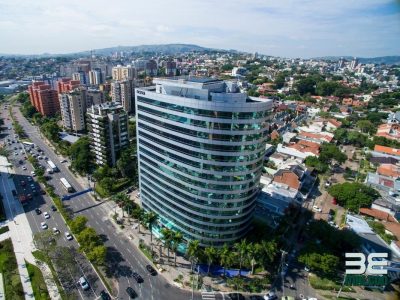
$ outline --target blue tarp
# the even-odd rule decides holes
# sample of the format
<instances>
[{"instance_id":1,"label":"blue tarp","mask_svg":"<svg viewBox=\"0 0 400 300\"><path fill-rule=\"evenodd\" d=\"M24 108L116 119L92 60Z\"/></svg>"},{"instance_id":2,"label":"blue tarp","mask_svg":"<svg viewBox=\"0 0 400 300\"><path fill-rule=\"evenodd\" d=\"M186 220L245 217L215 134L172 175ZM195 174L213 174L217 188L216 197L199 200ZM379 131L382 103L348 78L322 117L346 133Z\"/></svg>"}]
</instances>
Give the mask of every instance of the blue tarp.
<instances>
[{"instance_id":1,"label":"blue tarp","mask_svg":"<svg viewBox=\"0 0 400 300\"><path fill-rule=\"evenodd\" d=\"M220 266L213 266L213 264L210 268L210 274L217 276L222 276L224 273L224 268ZM239 275L239 270L235 269L226 269L224 274L228 277L234 277ZM202 274L207 275L208 267L209 266L204 264L201 264L197 265L195 270L197 271L197 270ZM251 270L248 270L242 269L240 274L245 276L249 274Z\"/></svg>"},{"instance_id":2,"label":"blue tarp","mask_svg":"<svg viewBox=\"0 0 400 300\"><path fill-rule=\"evenodd\" d=\"M86 189L82 191L71 194L69 194L62 196L62 200L70 200L72 198L80 195L91 191L94 189L90 188L87 188L89 189Z\"/></svg>"}]
</instances>

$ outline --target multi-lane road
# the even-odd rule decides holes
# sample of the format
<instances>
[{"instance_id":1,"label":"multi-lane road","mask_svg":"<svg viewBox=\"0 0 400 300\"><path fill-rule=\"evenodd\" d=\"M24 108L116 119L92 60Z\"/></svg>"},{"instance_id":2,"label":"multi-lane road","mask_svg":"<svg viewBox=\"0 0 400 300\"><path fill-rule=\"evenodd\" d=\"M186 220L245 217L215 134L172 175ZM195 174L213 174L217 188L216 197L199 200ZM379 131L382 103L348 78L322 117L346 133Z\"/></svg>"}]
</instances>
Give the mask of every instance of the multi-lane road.
<instances>
[{"instance_id":1,"label":"multi-lane road","mask_svg":"<svg viewBox=\"0 0 400 300\"><path fill-rule=\"evenodd\" d=\"M191 292L183 290L171 285L161 276L151 276L144 267L149 263L139 251L124 235L117 232L109 219L110 204L105 202L96 202L89 194L84 194L64 202L65 206L72 211L74 215L85 215L88 219L88 225L94 228L102 237L108 250L108 262L107 272L113 279L116 284L117 295L118 299L129 299L125 290L129 286L135 290L141 299L157 300L162 299L186 300L191 299ZM60 177L65 177L75 190L79 191L87 188L88 185L82 186L75 178L69 170L67 165L61 162L62 158L55 154L54 152L45 142L37 128L29 123L21 114L18 107L13 108L16 119L23 128L31 141L44 152L43 156L47 156L51 160L57 165L59 172L54 173L49 183L55 187L56 194L62 195L66 193L60 181ZM36 215L33 206L40 205L43 211L51 212L51 218L47 221L49 228L57 227L63 234L67 229L64 223L57 213L52 213L50 209L51 201L48 197L44 197L41 203L32 203L27 209L27 213L32 229L40 230L40 221L44 220L42 215ZM132 272L136 272L142 275L144 279L143 283L139 284L131 277ZM98 285L99 289L95 291L97 296L101 285L100 281L95 279L98 277L93 274L94 286ZM16 173L26 175L30 173L30 168L25 171L20 168L18 168ZM201 294L195 293L193 299L202 299ZM42 159L40 162L45 163ZM3 106L1 109L5 111Z\"/></svg>"}]
</instances>

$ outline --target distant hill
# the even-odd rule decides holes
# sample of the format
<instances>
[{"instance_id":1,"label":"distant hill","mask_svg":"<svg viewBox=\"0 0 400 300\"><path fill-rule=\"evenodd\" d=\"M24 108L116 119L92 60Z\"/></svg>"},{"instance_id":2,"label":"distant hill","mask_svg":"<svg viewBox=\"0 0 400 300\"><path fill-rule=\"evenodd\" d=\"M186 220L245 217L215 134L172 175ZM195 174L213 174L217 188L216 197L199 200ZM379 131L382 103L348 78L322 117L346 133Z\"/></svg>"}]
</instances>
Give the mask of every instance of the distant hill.
<instances>
[{"instance_id":1,"label":"distant hill","mask_svg":"<svg viewBox=\"0 0 400 300\"><path fill-rule=\"evenodd\" d=\"M394 65L392 64L400 65L400 56L383 56L381 57L373 57L369 58L357 57L360 63L367 64L379 64L383 63L389 65ZM347 60L350 61L355 57L352 56L327 56L323 57L317 57L313 59L321 59L334 61L338 61L342 57Z\"/></svg>"},{"instance_id":2,"label":"distant hill","mask_svg":"<svg viewBox=\"0 0 400 300\"><path fill-rule=\"evenodd\" d=\"M196 45L188 44L157 44L155 45L150 45L128 46L121 46L106 48L98 49L94 49L95 54L104 55L110 55L116 52L122 52L120 51L126 52L137 53L150 52L167 54L184 53L196 51L200 51L217 50L215 49L207 48ZM89 54L91 51L83 51L85 52L72 53L75 55ZM220 51L226 51L225 49Z\"/></svg>"}]
</instances>

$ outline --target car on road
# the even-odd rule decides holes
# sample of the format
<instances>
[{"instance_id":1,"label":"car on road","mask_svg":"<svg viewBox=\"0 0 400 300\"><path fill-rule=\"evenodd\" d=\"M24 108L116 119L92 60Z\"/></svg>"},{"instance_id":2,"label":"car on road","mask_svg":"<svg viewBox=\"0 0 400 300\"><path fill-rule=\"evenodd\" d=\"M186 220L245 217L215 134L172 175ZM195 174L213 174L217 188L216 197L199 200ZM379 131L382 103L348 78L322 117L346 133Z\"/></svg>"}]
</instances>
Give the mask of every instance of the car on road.
<instances>
[{"instance_id":1,"label":"car on road","mask_svg":"<svg viewBox=\"0 0 400 300\"><path fill-rule=\"evenodd\" d=\"M53 229L53 234L56 235L60 234L60 230L58 230L55 226Z\"/></svg>"},{"instance_id":2,"label":"car on road","mask_svg":"<svg viewBox=\"0 0 400 300\"><path fill-rule=\"evenodd\" d=\"M69 232L65 232L65 236L67 240L72 240L73 238L73 237Z\"/></svg>"},{"instance_id":3,"label":"car on road","mask_svg":"<svg viewBox=\"0 0 400 300\"><path fill-rule=\"evenodd\" d=\"M320 213L321 211L322 213L322 209L317 206L314 205L312 209L315 211Z\"/></svg>"},{"instance_id":4,"label":"car on road","mask_svg":"<svg viewBox=\"0 0 400 300\"><path fill-rule=\"evenodd\" d=\"M90 287L85 277L83 276L81 277L80 277L78 282L80 286L81 286L83 290L88 290Z\"/></svg>"},{"instance_id":5,"label":"car on road","mask_svg":"<svg viewBox=\"0 0 400 300\"><path fill-rule=\"evenodd\" d=\"M236 293L229 293L228 295L228 299L235 300L245 300L245 297L240 293L234 292Z\"/></svg>"},{"instance_id":6,"label":"car on road","mask_svg":"<svg viewBox=\"0 0 400 300\"><path fill-rule=\"evenodd\" d=\"M45 219L49 219L50 217L50 216L48 212L44 212L44 214L43 214Z\"/></svg>"},{"instance_id":7,"label":"car on road","mask_svg":"<svg viewBox=\"0 0 400 300\"><path fill-rule=\"evenodd\" d=\"M43 212L38 208L35 208L35 211L37 215L39 215Z\"/></svg>"},{"instance_id":8,"label":"car on road","mask_svg":"<svg viewBox=\"0 0 400 300\"><path fill-rule=\"evenodd\" d=\"M132 287L127 287L126 290L127 293L131 299L133 299L137 297L137 294Z\"/></svg>"},{"instance_id":9,"label":"car on road","mask_svg":"<svg viewBox=\"0 0 400 300\"><path fill-rule=\"evenodd\" d=\"M149 273L153 276L157 275L157 271L150 265L146 265L146 268Z\"/></svg>"},{"instance_id":10,"label":"car on road","mask_svg":"<svg viewBox=\"0 0 400 300\"><path fill-rule=\"evenodd\" d=\"M274 293L276 292L271 291L269 292L265 295L264 296L264 300L277 300L278 298L276 294Z\"/></svg>"},{"instance_id":11,"label":"car on road","mask_svg":"<svg viewBox=\"0 0 400 300\"><path fill-rule=\"evenodd\" d=\"M53 205L51 205L51 210L53 211L57 211L57 208Z\"/></svg>"},{"instance_id":12,"label":"car on road","mask_svg":"<svg viewBox=\"0 0 400 300\"><path fill-rule=\"evenodd\" d=\"M45 223L47 222L41 222L41 228L43 229L47 229L48 227L49 226Z\"/></svg>"},{"instance_id":13,"label":"car on road","mask_svg":"<svg viewBox=\"0 0 400 300\"><path fill-rule=\"evenodd\" d=\"M136 281L138 283L142 283L143 281L143 279L138 273L134 272L133 271L132 276Z\"/></svg>"},{"instance_id":14,"label":"car on road","mask_svg":"<svg viewBox=\"0 0 400 300\"><path fill-rule=\"evenodd\" d=\"M111 296L106 292L104 290L100 292L100 298L103 300L111 300Z\"/></svg>"}]
</instances>

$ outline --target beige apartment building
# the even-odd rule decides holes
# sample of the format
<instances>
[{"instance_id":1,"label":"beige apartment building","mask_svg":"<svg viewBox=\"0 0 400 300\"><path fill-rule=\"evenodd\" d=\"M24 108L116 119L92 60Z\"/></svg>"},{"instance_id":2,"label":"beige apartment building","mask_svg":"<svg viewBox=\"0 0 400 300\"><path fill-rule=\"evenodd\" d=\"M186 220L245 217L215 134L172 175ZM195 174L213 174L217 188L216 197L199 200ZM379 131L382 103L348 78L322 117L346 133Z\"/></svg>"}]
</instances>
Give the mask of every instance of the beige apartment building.
<instances>
[{"instance_id":1,"label":"beige apartment building","mask_svg":"<svg viewBox=\"0 0 400 300\"><path fill-rule=\"evenodd\" d=\"M119 81L124 80L133 80L135 77L136 79L136 69L132 66L131 65L125 66L118 65L118 66L112 68L112 76L113 80Z\"/></svg>"},{"instance_id":2,"label":"beige apartment building","mask_svg":"<svg viewBox=\"0 0 400 300\"><path fill-rule=\"evenodd\" d=\"M77 132L85 129L85 124L86 102L86 97L87 91L84 89L74 89L74 90L59 94L59 100L60 104L63 127L68 130Z\"/></svg>"}]
</instances>

